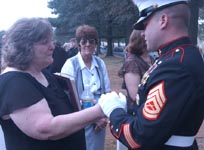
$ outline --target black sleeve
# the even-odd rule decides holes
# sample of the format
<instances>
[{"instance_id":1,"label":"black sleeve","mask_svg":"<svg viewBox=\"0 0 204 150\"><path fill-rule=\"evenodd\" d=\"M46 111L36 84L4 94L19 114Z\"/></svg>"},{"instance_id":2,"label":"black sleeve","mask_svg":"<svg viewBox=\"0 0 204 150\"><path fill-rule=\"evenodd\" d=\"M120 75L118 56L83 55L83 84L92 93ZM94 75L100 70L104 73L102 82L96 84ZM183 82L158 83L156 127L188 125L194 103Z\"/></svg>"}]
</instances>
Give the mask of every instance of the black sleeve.
<instances>
[{"instance_id":1,"label":"black sleeve","mask_svg":"<svg viewBox=\"0 0 204 150\"><path fill-rule=\"evenodd\" d=\"M173 67L167 70L166 67L160 67L158 71L149 79L149 83L154 83L154 86L150 86L147 97L146 102L141 105L138 109L135 116L130 116L125 113L123 109L117 109L112 112L110 118L111 131L115 137L128 147L134 149L142 147L153 147L164 143L169 137L175 129L174 127L178 126L181 121L184 121L184 117L191 113L190 108L193 98L192 96L196 88L195 88L193 80L191 75L183 69L179 67Z\"/></svg>"},{"instance_id":2,"label":"black sleeve","mask_svg":"<svg viewBox=\"0 0 204 150\"><path fill-rule=\"evenodd\" d=\"M42 99L43 97L43 96L38 88L29 80L25 78L18 76L14 76L16 77L13 77L6 82L5 81L3 86L2 84L0 87L0 98L1 96L0 105L0 116L6 115L11 113L16 110L23 108L28 107L36 103Z\"/></svg>"}]
</instances>

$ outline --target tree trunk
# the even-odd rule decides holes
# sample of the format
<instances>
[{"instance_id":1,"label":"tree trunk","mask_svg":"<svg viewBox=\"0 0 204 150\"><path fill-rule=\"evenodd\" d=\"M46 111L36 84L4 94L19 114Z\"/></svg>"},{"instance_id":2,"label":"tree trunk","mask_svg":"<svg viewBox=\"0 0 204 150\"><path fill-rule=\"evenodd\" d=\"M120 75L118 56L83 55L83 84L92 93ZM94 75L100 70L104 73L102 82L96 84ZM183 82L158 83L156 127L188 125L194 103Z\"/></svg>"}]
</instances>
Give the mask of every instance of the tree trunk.
<instances>
[{"instance_id":1,"label":"tree trunk","mask_svg":"<svg viewBox=\"0 0 204 150\"><path fill-rule=\"evenodd\" d=\"M107 40L108 46L107 51L107 55L105 56L113 56L112 43L112 38L109 37Z\"/></svg>"},{"instance_id":2,"label":"tree trunk","mask_svg":"<svg viewBox=\"0 0 204 150\"><path fill-rule=\"evenodd\" d=\"M108 32L107 31L108 35L107 41L108 43L107 55L105 56L113 56L112 43L112 21L111 17L109 17L108 24L108 30L107 28Z\"/></svg>"},{"instance_id":3,"label":"tree trunk","mask_svg":"<svg viewBox=\"0 0 204 150\"><path fill-rule=\"evenodd\" d=\"M199 1L197 0L191 0L190 5L191 12L191 16L189 30L189 34L193 44L197 45L197 41L198 27L198 22L199 6Z\"/></svg>"}]
</instances>

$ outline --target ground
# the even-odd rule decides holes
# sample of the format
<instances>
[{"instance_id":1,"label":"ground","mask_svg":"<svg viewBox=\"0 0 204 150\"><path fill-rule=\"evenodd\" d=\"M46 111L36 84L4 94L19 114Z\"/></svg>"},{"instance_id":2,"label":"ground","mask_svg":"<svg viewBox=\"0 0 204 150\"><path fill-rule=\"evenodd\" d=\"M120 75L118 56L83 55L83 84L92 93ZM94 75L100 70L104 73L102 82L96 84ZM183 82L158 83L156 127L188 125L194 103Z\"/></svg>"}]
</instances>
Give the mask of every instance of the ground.
<instances>
[{"instance_id":1,"label":"ground","mask_svg":"<svg viewBox=\"0 0 204 150\"><path fill-rule=\"evenodd\" d=\"M121 86L122 80L117 74L124 60L122 57L118 57L108 56L110 57L99 56L105 61L105 65L106 64L109 76L110 77L111 89L118 92L126 92L123 90L121 90ZM116 150L116 141L115 139L110 132L109 127L107 127L106 134L105 146L105 150ZM197 136L197 141L199 145L199 150L204 150L204 122Z\"/></svg>"},{"instance_id":2,"label":"ground","mask_svg":"<svg viewBox=\"0 0 204 150\"><path fill-rule=\"evenodd\" d=\"M103 60L105 61L107 68L110 79L111 90L118 91L116 92L122 91L121 88L122 79L119 77L118 77L117 73L123 62L123 58L121 57L104 57ZM105 150L116 150L116 141L115 139L110 132L109 127L107 127L105 146Z\"/></svg>"}]
</instances>

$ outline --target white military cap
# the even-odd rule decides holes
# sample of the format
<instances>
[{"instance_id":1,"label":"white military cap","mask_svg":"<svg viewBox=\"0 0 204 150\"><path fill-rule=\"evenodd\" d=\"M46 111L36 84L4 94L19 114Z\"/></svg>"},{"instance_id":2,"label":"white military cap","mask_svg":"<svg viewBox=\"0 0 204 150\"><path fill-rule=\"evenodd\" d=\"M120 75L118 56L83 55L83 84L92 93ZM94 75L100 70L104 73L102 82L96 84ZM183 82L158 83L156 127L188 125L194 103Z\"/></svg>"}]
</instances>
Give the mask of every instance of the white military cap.
<instances>
[{"instance_id":1,"label":"white military cap","mask_svg":"<svg viewBox=\"0 0 204 150\"><path fill-rule=\"evenodd\" d=\"M175 5L182 4L187 4L188 0L133 0L134 4L138 7L139 11L139 17L138 21L134 24L134 28L138 30L143 30L144 28L143 21L147 19L149 17L154 13L159 10Z\"/></svg>"}]
</instances>

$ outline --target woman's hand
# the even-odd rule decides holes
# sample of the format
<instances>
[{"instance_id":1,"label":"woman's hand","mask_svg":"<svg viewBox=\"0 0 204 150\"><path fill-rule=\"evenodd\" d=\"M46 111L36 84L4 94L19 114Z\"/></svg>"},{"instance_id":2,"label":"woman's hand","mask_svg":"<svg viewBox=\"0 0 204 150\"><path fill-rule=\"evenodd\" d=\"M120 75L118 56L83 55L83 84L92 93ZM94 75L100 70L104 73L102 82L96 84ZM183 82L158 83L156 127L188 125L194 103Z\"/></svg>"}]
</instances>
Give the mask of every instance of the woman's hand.
<instances>
[{"instance_id":1,"label":"woman's hand","mask_svg":"<svg viewBox=\"0 0 204 150\"><path fill-rule=\"evenodd\" d=\"M103 118L95 122L96 127L95 125L95 131L99 131L104 128L106 128L106 127L108 123L108 118Z\"/></svg>"}]
</instances>

